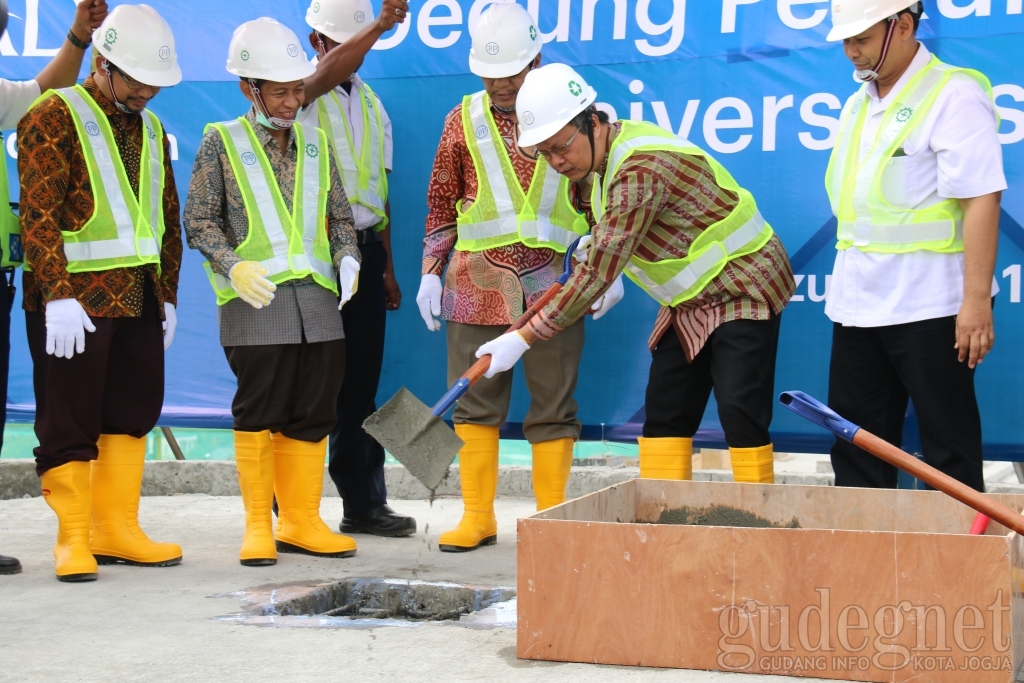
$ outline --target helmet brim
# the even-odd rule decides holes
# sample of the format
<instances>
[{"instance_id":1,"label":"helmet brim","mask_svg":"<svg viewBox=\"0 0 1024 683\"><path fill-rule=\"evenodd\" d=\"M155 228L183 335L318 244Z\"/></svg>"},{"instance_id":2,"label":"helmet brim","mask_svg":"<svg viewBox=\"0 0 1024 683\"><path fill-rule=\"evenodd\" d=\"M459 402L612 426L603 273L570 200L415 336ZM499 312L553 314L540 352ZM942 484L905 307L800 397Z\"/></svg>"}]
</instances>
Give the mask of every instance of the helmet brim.
<instances>
[{"instance_id":1,"label":"helmet brim","mask_svg":"<svg viewBox=\"0 0 1024 683\"><path fill-rule=\"evenodd\" d=\"M495 64L479 61L471 51L469 58L469 63L470 71L475 75L484 78L496 79L501 78L510 78L519 74L535 59L536 54L517 61L499 64Z\"/></svg>"},{"instance_id":2,"label":"helmet brim","mask_svg":"<svg viewBox=\"0 0 1024 683\"><path fill-rule=\"evenodd\" d=\"M826 38L827 42L838 42L862 34L880 21L870 19L860 21L833 27L828 34Z\"/></svg>"},{"instance_id":3,"label":"helmet brim","mask_svg":"<svg viewBox=\"0 0 1024 683\"><path fill-rule=\"evenodd\" d=\"M179 67L175 64L171 69L160 71L155 71L137 68L132 69L117 67L130 77L146 85L153 87L171 87L179 84L182 80L182 73Z\"/></svg>"},{"instance_id":4,"label":"helmet brim","mask_svg":"<svg viewBox=\"0 0 1024 683\"><path fill-rule=\"evenodd\" d=\"M239 69L227 68L228 72L243 78L268 81L280 83L286 83L305 79L313 75L316 71L316 66L308 62L303 62L287 69L262 71L257 69Z\"/></svg>"}]
</instances>

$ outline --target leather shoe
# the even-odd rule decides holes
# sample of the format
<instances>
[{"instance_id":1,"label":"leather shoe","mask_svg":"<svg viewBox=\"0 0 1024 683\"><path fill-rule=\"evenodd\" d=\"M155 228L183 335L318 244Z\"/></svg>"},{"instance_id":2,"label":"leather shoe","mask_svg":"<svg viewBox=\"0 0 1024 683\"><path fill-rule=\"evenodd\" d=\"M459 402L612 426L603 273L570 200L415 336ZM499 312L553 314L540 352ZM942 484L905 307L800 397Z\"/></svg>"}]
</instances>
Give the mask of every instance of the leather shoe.
<instances>
[{"instance_id":1,"label":"leather shoe","mask_svg":"<svg viewBox=\"0 0 1024 683\"><path fill-rule=\"evenodd\" d=\"M400 537L415 534L417 526L414 517L398 514L385 504L360 515L343 517L340 526L341 533L365 533L385 537Z\"/></svg>"},{"instance_id":2,"label":"leather shoe","mask_svg":"<svg viewBox=\"0 0 1024 683\"><path fill-rule=\"evenodd\" d=\"M0 575L13 574L20 573L22 570L22 565L16 558L0 555Z\"/></svg>"}]
</instances>

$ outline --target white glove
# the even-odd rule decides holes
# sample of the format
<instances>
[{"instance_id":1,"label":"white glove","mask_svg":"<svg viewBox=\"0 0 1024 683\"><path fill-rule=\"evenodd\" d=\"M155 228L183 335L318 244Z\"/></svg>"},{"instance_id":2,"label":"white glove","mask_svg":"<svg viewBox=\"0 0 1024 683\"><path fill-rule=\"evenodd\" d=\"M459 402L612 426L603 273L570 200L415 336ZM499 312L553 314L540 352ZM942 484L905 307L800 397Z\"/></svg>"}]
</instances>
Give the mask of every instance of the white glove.
<instances>
[{"instance_id":1,"label":"white glove","mask_svg":"<svg viewBox=\"0 0 1024 683\"><path fill-rule=\"evenodd\" d=\"M77 353L84 353L86 331L95 332L96 328L78 301L72 298L47 301L45 315L47 335L46 340L46 350L48 354L70 359Z\"/></svg>"},{"instance_id":2,"label":"white glove","mask_svg":"<svg viewBox=\"0 0 1024 683\"><path fill-rule=\"evenodd\" d=\"M241 299L257 309L268 306L273 299L276 285L266 278L268 270L256 261L241 261L232 266L228 274L232 287Z\"/></svg>"},{"instance_id":3,"label":"white glove","mask_svg":"<svg viewBox=\"0 0 1024 683\"><path fill-rule=\"evenodd\" d=\"M422 318L430 331L438 331L441 327L441 323L437 318L441 313L441 299L443 288L439 275L426 274L421 277L421 284L416 299L417 304Z\"/></svg>"},{"instance_id":4,"label":"white glove","mask_svg":"<svg viewBox=\"0 0 1024 683\"><path fill-rule=\"evenodd\" d=\"M620 274L605 293L590 309L594 312L593 319L598 320L603 316L624 297L624 286L622 280L622 275Z\"/></svg>"},{"instance_id":5,"label":"white glove","mask_svg":"<svg viewBox=\"0 0 1024 683\"><path fill-rule=\"evenodd\" d=\"M479 358L490 353L491 357L490 365L483 377L490 378L513 367L530 346L518 331L514 331L505 334L481 346L476 352L476 357Z\"/></svg>"},{"instance_id":6,"label":"white glove","mask_svg":"<svg viewBox=\"0 0 1024 683\"><path fill-rule=\"evenodd\" d=\"M164 310L165 318L162 324L164 335L164 349L167 350L171 344L173 340L177 324L176 310L174 305L166 302L163 304Z\"/></svg>"},{"instance_id":7,"label":"white glove","mask_svg":"<svg viewBox=\"0 0 1024 683\"><path fill-rule=\"evenodd\" d=\"M341 310L344 305L354 296L358 289L358 284L360 267L360 263L354 258L350 256L344 256L339 265L340 300L338 310Z\"/></svg>"},{"instance_id":8,"label":"white glove","mask_svg":"<svg viewBox=\"0 0 1024 683\"><path fill-rule=\"evenodd\" d=\"M589 256L589 248L593 240L592 235L586 235L581 238L574 251L573 256L579 263L586 263Z\"/></svg>"}]
</instances>

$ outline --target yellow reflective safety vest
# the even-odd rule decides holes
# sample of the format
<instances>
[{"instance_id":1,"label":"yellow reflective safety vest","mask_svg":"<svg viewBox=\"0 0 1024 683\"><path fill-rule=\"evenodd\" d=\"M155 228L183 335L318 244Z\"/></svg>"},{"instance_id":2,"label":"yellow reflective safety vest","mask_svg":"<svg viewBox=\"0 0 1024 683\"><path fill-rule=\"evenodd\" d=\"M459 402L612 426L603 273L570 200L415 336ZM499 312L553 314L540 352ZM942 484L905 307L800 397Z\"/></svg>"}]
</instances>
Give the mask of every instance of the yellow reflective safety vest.
<instances>
[{"instance_id":1,"label":"yellow reflective safety vest","mask_svg":"<svg viewBox=\"0 0 1024 683\"><path fill-rule=\"evenodd\" d=\"M627 276L662 305L674 306L697 296L724 268L730 260L759 251L771 238L774 232L761 215L750 192L740 187L726 169L703 150L653 124L646 122L622 121L620 133L613 142L609 151L605 179L596 176L593 186L591 207L598 222L606 212L608 187L626 160L634 153L649 152L671 152L703 158L713 168L716 183L723 188L739 195L739 203L727 217L704 230L691 244L686 257L650 262L632 254L624 271Z\"/></svg>"},{"instance_id":2,"label":"yellow reflective safety vest","mask_svg":"<svg viewBox=\"0 0 1024 683\"><path fill-rule=\"evenodd\" d=\"M333 90L317 100L319 127L325 131L334 148L336 160L349 201L367 207L382 219L374 229L381 231L387 227L385 208L388 195L388 184L385 159L385 128L379 107L375 106L376 98L373 92L365 83L361 83L357 93L352 93L352 97L359 101L362 121L362 138L357 158L351 125L340 98Z\"/></svg>"},{"instance_id":3,"label":"yellow reflective safety vest","mask_svg":"<svg viewBox=\"0 0 1024 683\"><path fill-rule=\"evenodd\" d=\"M77 85L70 88L51 91L41 96L35 104L51 96L60 97L67 105L74 123L88 171L94 202L94 213L79 231L62 231L68 272L91 272L150 264L160 265L160 252L164 232L163 191L165 180L163 129L157 117L147 109L142 112L143 135L137 197L131 186L112 130L106 115L83 87Z\"/></svg>"},{"instance_id":4,"label":"yellow reflective safety vest","mask_svg":"<svg viewBox=\"0 0 1024 683\"><path fill-rule=\"evenodd\" d=\"M863 85L844 107L839 132L826 173L826 185L833 212L838 220L837 249L843 250L853 246L865 252L903 253L921 250L948 253L963 251L963 212L957 200L934 197L934 201L918 207L893 205L886 196L886 187L905 186L907 169L897 160L907 139L926 117L942 89L951 78L972 78L991 95L991 87L987 77L976 71L950 66L932 56L930 62L903 87L888 106L868 153L861 155L861 137L869 108L868 84Z\"/></svg>"},{"instance_id":5,"label":"yellow reflective safety vest","mask_svg":"<svg viewBox=\"0 0 1024 683\"><path fill-rule=\"evenodd\" d=\"M471 155L478 180L477 196L468 210L458 205L456 250L473 252L518 243L534 248L548 248L563 253L578 236L589 234L590 230L585 215L574 209L569 198L570 181L556 172L542 158L537 161L528 192L523 192L490 110L490 101L485 91L464 98L461 113L467 146Z\"/></svg>"},{"instance_id":6,"label":"yellow reflective safety vest","mask_svg":"<svg viewBox=\"0 0 1024 683\"><path fill-rule=\"evenodd\" d=\"M288 210L270 163L249 121L243 116L236 120L208 125L206 130L216 130L222 138L231 167L241 192L248 220L247 238L234 250L243 260L259 262L268 271L267 278L277 284L311 275L316 283L338 294L327 232L327 201L330 184L328 146L325 133L314 126L297 122L293 126L297 155L292 211ZM228 278L217 273L206 263L205 268L217 297L218 306L238 297Z\"/></svg>"},{"instance_id":7,"label":"yellow reflective safety vest","mask_svg":"<svg viewBox=\"0 0 1024 683\"><path fill-rule=\"evenodd\" d=\"M0 260L0 267L5 268L19 267L23 261L23 253L21 240L19 219L10 207L10 189L8 183L8 176L6 158L3 147L3 137L0 136L0 175L0 249L2 249L2 260Z\"/></svg>"}]
</instances>

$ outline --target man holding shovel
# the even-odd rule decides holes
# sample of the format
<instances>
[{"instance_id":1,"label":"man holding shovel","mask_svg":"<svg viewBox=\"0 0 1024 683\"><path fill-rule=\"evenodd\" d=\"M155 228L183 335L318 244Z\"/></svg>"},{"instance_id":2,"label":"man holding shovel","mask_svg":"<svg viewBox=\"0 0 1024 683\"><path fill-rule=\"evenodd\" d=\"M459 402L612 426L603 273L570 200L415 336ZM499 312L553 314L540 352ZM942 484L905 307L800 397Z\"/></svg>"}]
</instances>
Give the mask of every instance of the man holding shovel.
<instances>
[{"instance_id":1,"label":"man holding shovel","mask_svg":"<svg viewBox=\"0 0 1024 683\"><path fill-rule=\"evenodd\" d=\"M475 349L513 323L561 274L563 254L576 237L589 231L586 219L573 207L568 180L559 177L545 164L523 154L516 142L516 99L524 79L540 62L541 38L532 17L520 5L512 3L492 5L482 14L473 34L469 68L483 79L484 90L469 96L448 115L436 156L428 194L427 234L424 241L423 272L417 303L429 331L440 330L439 316L447 321L448 375L450 384L475 362ZM580 430L574 393L584 338L582 319L557 338L537 345L525 359L525 377L532 401L524 423L524 434L533 447L533 484L539 510L562 502L571 464L573 446ZM453 418L457 435L466 443L458 454L465 513L458 527L441 535L438 547L445 551L466 551L495 543L497 532L493 504L497 485L499 429L506 419L511 391L511 375L478 381L458 403ZM448 266L444 286L440 277Z\"/></svg>"},{"instance_id":2,"label":"man holding shovel","mask_svg":"<svg viewBox=\"0 0 1024 683\"><path fill-rule=\"evenodd\" d=\"M622 271L662 305L649 343L654 356L646 396L647 417L639 444L641 477L688 480L692 473L692 443L711 391L715 392L736 481L773 483L773 451L768 429L774 404L773 385L780 317L796 286L783 244L758 211L753 196L736 183L726 169L700 149L650 123L626 121L612 123L594 107L596 92L569 66L554 63L528 73L516 103L521 144L567 178L577 183L596 171L591 206L596 222L587 263L579 265L563 290L519 332L508 333L480 347L476 356L492 355L488 377L511 368L534 344L549 343L571 327L606 293Z\"/></svg>"}]
</instances>

